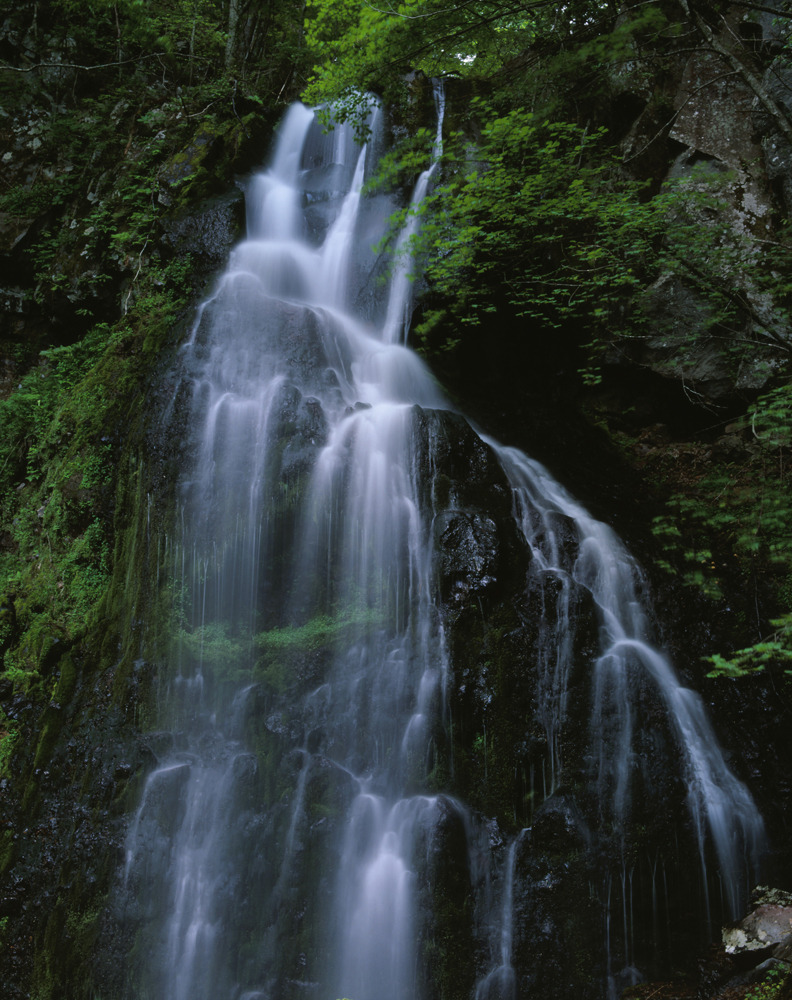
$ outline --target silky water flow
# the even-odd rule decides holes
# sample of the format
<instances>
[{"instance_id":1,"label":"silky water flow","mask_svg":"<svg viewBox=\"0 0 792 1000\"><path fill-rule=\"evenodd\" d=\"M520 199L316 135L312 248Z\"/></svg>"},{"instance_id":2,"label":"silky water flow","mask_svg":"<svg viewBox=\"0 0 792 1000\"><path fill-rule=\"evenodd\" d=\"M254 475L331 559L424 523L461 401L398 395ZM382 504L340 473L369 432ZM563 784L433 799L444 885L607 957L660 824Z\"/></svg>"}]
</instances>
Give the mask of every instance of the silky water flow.
<instances>
[{"instance_id":1,"label":"silky water flow","mask_svg":"<svg viewBox=\"0 0 792 1000\"><path fill-rule=\"evenodd\" d=\"M432 944L445 933L435 900L439 828L462 830L467 928L476 971L467 994L479 1000L515 1000L543 978L518 951L518 916L529 927L538 880L531 866L531 829L503 835L457 797L437 791L438 772L455 788L451 689L455 682L437 581L437 525L453 515L438 482L438 441L459 426L496 468L511 496L513 528L523 547L528 592L537 580L552 580L552 619L540 622L533 664L512 664L534 687L535 722L545 734L546 751L531 803L569 801L565 735L571 725L570 676L587 670L590 706L582 729L591 805L576 805L588 850L604 874L589 890L600 899L602 955L590 996L608 996L638 971L629 837L634 782L642 767L636 690L649 686L664 715L677 771L686 789L685 808L706 915L737 915L762 849L763 827L748 791L728 770L701 702L653 645L639 569L612 532L589 516L536 462L475 433L451 407L422 363L405 345L411 306L408 250L419 216L409 213L389 262L375 250L397 205L390 196L363 193L384 146L383 112L372 107L366 146L344 125L325 133L312 111L297 103L283 121L270 168L250 181L246 192L248 237L236 249L176 361L178 387L163 419L166 434L183 436L185 460L177 485L177 522L158 545L171 606L173 640L159 676L160 725L148 740L156 759L129 830L120 897L136 943L128 963L132 994L158 1000L258 1000L306 995L324 1000L433 1000ZM584 591L596 620L599 650L589 663L576 663L575 610ZM443 94L436 88L438 123L433 155L412 196L413 209L431 184L442 142ZM657 921L663 890L655 857L649 907ZM547 596L531 612L545 614Z\"/></svg>"}]
</instances>

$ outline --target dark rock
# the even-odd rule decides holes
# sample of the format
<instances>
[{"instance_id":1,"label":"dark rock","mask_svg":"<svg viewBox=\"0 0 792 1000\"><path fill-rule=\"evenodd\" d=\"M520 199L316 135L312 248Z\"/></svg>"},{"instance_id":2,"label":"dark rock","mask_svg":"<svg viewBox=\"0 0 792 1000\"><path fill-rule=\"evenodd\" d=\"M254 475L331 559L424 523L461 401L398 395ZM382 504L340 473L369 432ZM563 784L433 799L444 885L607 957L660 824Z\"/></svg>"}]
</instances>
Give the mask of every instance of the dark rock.
<instances>
[{"instance_id":1,"label":"dark rock","mask_svg":"<svg viewBox=\"0 0 792 1000\"><path fill-rule=\"evenodd\" d=\"M472 591L481 591L495 582L499 571L500 550L497 526L491 518L475 513L448 511L439 515L435 520L433 529L437 555L436 562L442 600L457 602L466 600Z\"/></svg>"},{"instance_id":2,"label":"dark rock","mask_svg":"<svg viewBox=\"0 0 792 1000\"><path fill-rule=\"evenodd\" d=\"M174 742L174 737L172 732L154 732L148 733L142 738L142 742L146 749L152 753L157 761L161 761L172 753Z\"/></svg>"},{"instance_id":3,"label":"dark rock","mask_svg":"<svg viewBox=\"0 0 792 1000\"><path fill-rule=\"evenodd\" d=\"M779 128L778 124L762 105L758 105L754 116L757 130L762 137L761 144L764 157L764 163L768 178L780 192L788 213L792 211L792 144L787 137ZM779 57L768 68L763 79L763 86L770 97L788 118L792 109L792 71L785 57Z\"/></svg>"},{"instance_id":4,"label":"dark rock","mask_svg":"<svg viewBox=\"0 0 792 1000\"><path fill-rule=\"evenodd\" d=\"M150 816L165 836L173 836L180 823L183 810L182 793L190 777L191 765L188 761L179 761L172 764L168 764L152 773L149 777L140 812L142 822L146 822Z\"/></svg>"},{"instance_id":5,"label":"dark rock","mask_svg":"<svg viewBox=\"0 0 792 1000\"><path fill-rule=\"evenodd\" d=\"M531 828L531 843L534 848L543 852L566 853L585 849L590 839L590 835L579 809L574 800L563 795L556 795L545 801L536 812Z\"/></svg>"},{"instance_id":6,"label":"dark rock","mask_svg":"<svg viewBox=\"0 0 792 1000\"><path fill-rule=\"evenodd\" d=\"M462 415L450 411L425 409L414 407L414 437L422 474L421 483L427 505L434 510L472 508L485 509L489 517L511 516L511 490L494 451L476 434Z\"/></svg>"},{"instance_id":7,"label":"dark rock","mask_svg":"<svg viewBox=\"0 0 792 1000\"><path fill-rule=\"evenodd\" d=\"M234 189L229 194L211 199L198 205L187 214L164 221L161 242L177 256L192 255L201 273L208 274L221 268L227 260L231 248L241 234L244 221L244 203L241 191Z\"/></svg>"}]
</instances>

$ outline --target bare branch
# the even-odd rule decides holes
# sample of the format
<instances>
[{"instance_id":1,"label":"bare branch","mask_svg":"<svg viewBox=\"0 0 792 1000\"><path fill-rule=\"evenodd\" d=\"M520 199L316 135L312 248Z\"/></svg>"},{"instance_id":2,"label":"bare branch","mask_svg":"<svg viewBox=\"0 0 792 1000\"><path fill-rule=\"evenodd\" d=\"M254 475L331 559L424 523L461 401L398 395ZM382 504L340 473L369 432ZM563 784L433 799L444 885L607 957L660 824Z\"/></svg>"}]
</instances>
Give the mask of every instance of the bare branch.
<instances>
[{"instance_id":1,"label":"bare branch","mask_svg":"<svg viewBox=\"0 0 792 1000\"><path fill-rule=\"evenodd\" d=\"M688 0L680 0L680 4L687 15L695 23L713 51L719 54L735 70L754 93L764 108L771 116L788 141L792 144L792 124L758 79L743 61L718 41L709 25L698 13L691 10Z\"/></svg>"},{"instance_id":2,"label":"bare branch","mask_svg":"<svg viewBox=\"0 0 792 1000\"><path fill-rule=\"evenodd\" d=\"M115 67L139 62L145 59L159 58L164 57L183 59L206 62L198 57L177 53L158 52L146 54L123 60L100 64L86 65L62 62L45 62L37 63L27 67L16 67L0 62L0 70L23 73L28 73L41 68L74 69L89 71Z\"/></svg>"}]
</instances>

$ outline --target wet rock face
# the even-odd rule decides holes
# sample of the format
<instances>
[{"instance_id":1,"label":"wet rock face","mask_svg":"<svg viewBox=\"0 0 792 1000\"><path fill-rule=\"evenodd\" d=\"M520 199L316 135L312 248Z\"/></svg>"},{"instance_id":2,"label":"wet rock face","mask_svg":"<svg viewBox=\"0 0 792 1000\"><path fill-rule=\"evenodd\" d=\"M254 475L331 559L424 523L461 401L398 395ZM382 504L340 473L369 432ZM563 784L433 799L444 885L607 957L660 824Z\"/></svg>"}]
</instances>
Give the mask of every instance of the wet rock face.
<instances>
[{"instance_id":1,"label":"wet rock face","mask_svg":"<svg viewBox=\"0 0 792 1000\"><path fill-rule=\"evenodd\" d=\"M591 879L596 880L596 866L580 851L564 852L570 841L545 849L534 843L532 834L522 838L515 861L515 897L516 901L514 955L518 978L517 996L557 998L573 997L589 1000L599 997L606 977L600 903L590 894ZM567 838L576 824L564 810L554 810L546 816L555 825L563 827ZM579 834L570 834L576 842Z\"/></svg>"},{"instance_id":2,"label":"wet rock face","mask_svg":"<svg viewBox=\"0 0 792 1000\"><path fill-rule=\"evenodd\" d=\"M437 802L438 816L416 855L418 861L416 873L425 907L419 921L421 928L418 946L425 978L421 994L428 997L469 996L473 994L476 976L473 914L470 902L470 887L475 875L471 868L470 848L464 815L456 802L442 795Z\"/></svg>"},{"instance_id":3,"label":"wet rock face","mask_svg":"<svg viewBox=\"0 0 792 1000\"><path fill-rule=\"evenodd\" d=\"M490 518L477 513L447 511L441 514L434 521L434 535L437 554L436 563L441 598L445 601L457 603L466 599L472 590L483 589L496 580L499 567L500 550L496 523Z\"/></svg>"},{"instance_id":4,"label":"wet rock face","mask_svg":"<svg viewBox=\"0 0 792 1000\"><path fill-rule=\"evenodd\" d=\"M531 829L531 845L534 850L559 853L578 852L586 848L591 838L591 833L576 802L567 796L559 795L545 801L535 813Z\"/></svg>"},{"instance_id":5,"label":"wet rock face","mask_svg":"<svg viewBox=\"0 0 792 1000\"><path fill-rule=\"evenodd\" d=\"M472 429L467 421L461 414L443 410L428 410L415 407L414 412L414 435L418 461L426 500L434 510L447 509L474 508L486 509L494 517L509 517L511 512L511 495L508 483L493 451Z\"/></svg>"},{"instance_id":6,"label":"wet rock face","mask_svg":"<svg viewBox=\"0 0 792 1000\"><path fill-rule=\"evenodd\" d=\"M48 730L43 728L39 707L20 695L8 706L22 726L23 751L16 759L16 778L0 781L1 917L9 917L4 933L3 994L9 1000L23 1000L33 987L43 996L54 996L65 988L76 998L88 997L94 990L108 996L120 996L122 960L130 945L114 914L105 909L107 895L123 856L127 807L141 774L151 766L151 755L120 707L109 703L114 671L92 676L81 660L76 688L56 713L50 709ZM44 739L47 743L46 764L34 768L34 758Z\"/></svg>"},{"instance_id":7,"label":"wet rock face","mask_svg":"<svg viewBox=\"0 0 792 1000\"><path fill-rule=\"evenodd\" d=\"M203 203L176 218L163 221L162 244L172 253L180 257L190 255L201 273L208 275L216 271L225 264L232 246L240 236L244 222L244 200L241 191L235 189L230 193Z\"/></svg>"},{"instance_id":8,"label":"wet rock face","mask_svg":"<svg viewBox=\"0 0 792 1000\"><path fill-rule=\"evenodd\" d=\"M525 555L518 537L511 511L511 492L504 473L493 452L472 429L463 416L447 411L426 410L415 407L413 433L419 494L431 519L435 553L435 564L441 600L458 607L474 595L493 594L508 584Z\"/></svg>"}]
</instances>

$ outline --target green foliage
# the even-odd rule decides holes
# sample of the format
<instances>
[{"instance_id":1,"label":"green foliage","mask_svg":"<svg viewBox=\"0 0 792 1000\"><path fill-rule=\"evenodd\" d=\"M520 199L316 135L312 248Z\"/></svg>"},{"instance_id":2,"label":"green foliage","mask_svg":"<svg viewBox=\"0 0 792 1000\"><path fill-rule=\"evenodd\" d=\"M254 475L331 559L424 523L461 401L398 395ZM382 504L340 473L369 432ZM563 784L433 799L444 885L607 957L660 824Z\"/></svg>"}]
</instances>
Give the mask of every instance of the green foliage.
<instances>
[{"instance_id":1,"label":"green foliage","mask_svg":"<svg viewBox=\"0 0 792 1000\"><path fill-rule=\"evenodd\" d=\"M90 94L81 92L79 72L55 113L45 106L31 110L29 93L6 106L28 132L35 121L38 168L34 185L7 186L0 198L0 211L34 222L20 265L30 262L37 306L65 320L53 333L61 341L38 351L20 347L20 374L15 390L0 403L0 513L4 530L0 540L0 642L4 673L17 689L48 696L41 680L43 665L94 628L112 580L115 500L124 438L141 410L140 383L194 296L195 274L189 257L166 260L160 240L163 218L184 205L213 191L211 184L226 184L210 173L227 171L248 131L240 113L251 114L237 82L225 74L225 39L211 32L212 10L224 17L226 7L201 0L163 0L145 8L140 2L97 5L95 22L86 21L81 5L60 0L58 25L39 25L63 40L75 65L123 60L140 51L127 70L106 67L90 71ZM188 17L194 30L186 63L180 33ZM159 45L171 52L172 61L150 62L147 57ZM178 70L198 63L207 60L201 72ZM172 46L164 34L175 32Z\"/></svg>"},{"instance_id":2,"label":"green foliage","mask_svg":"<svg viewBox=\"0 0 792 1000\"><path fill-rule=\"evenodd\" d=\"M428 291L416 335L424 352L448 351L477 334L496 315L519 336L562 336L581 353L580 378L586 386L600 383L600 357L616 340L666 334L679 348L678 370L684 371L686 346L696 338L709 338L738 365L746 361L755 370L757 350L786 351L792 299L789 234L780 229L771 241L757 238L733 217L731 177L707 165L654 191L629 178L610 132L590 122L607 120L610 89L621 74L652 73L642 56L649 41L655 62L672 50L681 31L690 30L658 3L643 4L626 14L607 4L571 3L559 19L554 5L533 2L517 11L503 4L445 6L433 0L414 0L384 8L350 0L342 4L313 0L307 10L307 43L317 68L305 95L312 101L335 100L338 117L362 121L367 108L367 89L383 95L409 132L384 161L377 182L384 188L406 187L429 159L433 130L411 126L421 119L421 87L408 72L463 78L471 95L462 124L451 111L438 182L420 208L421 226L408 251L420 262ZM736 575L763 584L764 625L773 632L730 656L712 657L713 672L736 674L790 663L792 644L785 590L792 576L788 458L792 435L792 389L787 383L760 399L748 414L744 434L751 433L747 464L717 463L688 489L672 497L653 528L662 552L658 565L717 600ZM691 300L688 323L656 309L653 286L670 276ZM734 336L750 320L754 341ZM404 226L404 211L393 222L393 234Z\"/></svg>"},{"instance_id":3,"label":"green foliage","mask_svg":"<svg viewBox=\"0 0 792 1000\"><path fill-rule=\"evenodd\" d=\"M306 101L319 104L331 98L344 115L355 117L361 112L365 92L379 92L389 104L405 103L407 88L404 75L417 69L434 78L452 73L463 75L479 74L493 68L493 58L499 50L502 59L508 49L514 55L533 35L530 22L511 15L505 6L493 5L489 16L482 16L473 5L446 5L436 0L407 0L395 8L381 8L355 0L338 3L331 0L313 0L306 8L306 46L316 65L313 76L305 93Z\"/></svg>"},{"instance_id":4,"label":"green foliage","mask_svg":"<svg viewBox=\"0 0 792 1000\"><path fill-rule=\"evenodd\" d=\"M112 516L117 484L121 420L126 430L140 404L139 381L146 371L145 352L152 336L161 347L164 331L171 328L188 292L183 262L176 268L151 268L143 275L139 300L116 325L98 324L80 341L41 352L39 364L20 380L17 390L0 403L0 420L6 432L0 441L0 510L6 530L0 562L0 642L4 673L17 690L38 690L41 664L93 629L111 580L113 536Z\"/></svg>"},{"instance_id":5,"label":"green foliage","mask_svg":"<svg viewBox=\"0 0 792 1000\"><path fill-rule=\"evenodd\" d=\"M728 227L726 207L719 193L725 178L695 176L669 184L651 199L643 185L625 176L605 130L540 117L521 107L500 113L494 103L474 98L470 106L481 127L475 147L462 131L446 136L442 180L421 205L422 226L410 249L422 263L431 299L416 333L425 350L453 349L459 337L483 326L496 312L529 336L546 336L549 329L562 331L575 343L585 329L587 363L580 373L585 384L597 384L599 354L616 339L658 335L658 322L648 289L663 274L675 274L702 297L700 313L690 325L689 338L731 328L745 304L744 287L757 253L757 244L745 234L736 234ZM764 333L769 343L776 344L776 324L785 322L784 291L778 269L755 281L753 290L772 294L778 308ZM400 176L398 151L386 160L383 177L386 185L413 169L423 139L420 133L407 146ZM755 352L754 344L744 343L732 349L746 359ZM780 243L773 252L789 252Z\"/></svg>"},{"instance_id":6,"label":"green foliage","mask_svg":"<svg viewBox=\"0 0 792 1000\"><path fill-rule=\"evenodd\" d=\"M4 607L12 610L4 623L5 673L21 688L56 642L71 639L85 630L91 611L107 580L109 555L105 524L97 514L111 484L110 444L99 440L92 441L85 427L78 427L79 413L99 401L80 398L82 381L107 330L103 328L76 346L47 351L41 365L24 378L19 391L0 403L0 419L10 431L0 446L0 503L9 528L4 558L0 562L0 598Z\"/></svg>"},{"instance_id":7,"label":"green foliage","mask_svg":"<svg viewBox=\"0 0 792 1000\"><path fill-rule=\"evenodd\" d=\"M653 530L665 555L657 564L667 571L680 576L684 584L701 589L708 597L721 598L723 591L722 576L733 564L747 580L774 580L778 606L767 622L774 630L754 644L728 655L716 654L709 658L712 676L738 676L761 671L770 666L789 668L792 663L792 613L788 610L792 593L792 538L789 531L792 508L790 489L789 451L792 440L792 383L785 383L756 400L743 422L744 433L751 432L750 460L739 465L717 465L699 481L694 491L672 497L667 504L667 513L655 519Z\"/></svg>"},{"instance_id":8,"label":"green foliage","mask_svg":"<svg viewBox=\"0 0 792 1000\"><path fill-rule=\"evenodd\" d=\"M156 0L146 3L141 0L95 0L91 5L91 18L85 19L85 5L79 0L53 0L50 29L67 50L78 51L82 62L92 64L138 62L139 71L145 71L145 64L156 52L159 72L166 71L178 82L190 82L208 76L218 62L222 64L226 42L224 28L226 5L216 0Z\"/></svg>"},{"instance_id":9,"label":"green foliage","mask_svg":"<svg viewBox=\"0 0 792 1000\"><path fill-rule=\"evenodd\" d=\"M618 6L593 0L578 0L564 7L563 17L549 0L534 0L518 8L506 3L447 5L438 0L404 0L396 6L371 5L360 0L311 0L306 8L306 48L315 68L304 95L311 104L333 101L342 116L358 118L365 105L363 96L368 90L382 95L389 105L405 107L410 101L410 74L417 71L429 77L453 76L474 81L492 81L508 66L518 64L531 50L533 75L537 79L537 62L574 51L581 62L595 64L624 57L635 31L659 31L667 25L659 6L653 5L617 22ZM513 73L508 84L513 89L515 81Z\"/></svg>"},{"instance_id":10,"label":"green foliage","mask_svg":"<svg viewBox=\"0 0 792 1000\"><path fill-rule=\"evenodd\" d=\"M189 659L212 670L229 672L249 665L250 642L244 636L232 637L228 624L214 621L191 630L183 627L176 633L176 642L180 645Z\"/></svg>"},{"instance_id":11,"label":"green foliage","mask_svg":"<svg viewBox=\"0 0 792 1000\"><path fill-rule=\"evenodd\" d=\"M653 193L628 175L608 129L590 122L607 118L620 74L650 73L641 56L650 41L655 57L672 48L684 24L676 24L663 6L651 2L624 11L614 5L575 0L559 18L557 6L539 0L517 9L507 4L447 6L435 0L411 0L386 8L353 0L341 4L314 0L306 11L306 45L317 65L304 97L311 102L333 101L334 115L361 123L369 106L367 90L381 94L410 133L385 160L379 181L390 188L427 166L431 130L414 127L421 117L421 84L409 73L466 80L464 124L445 136L441 180L420 209L423 227L410 248L424 267L430 297L417 333L424 351L449 351L497 312L517 330L536 337L558 329L584 350L582 382L598 384L600 354L614 339L658 332L649 287L664 274L678 275L702 300L691 334L728 336L740 316L751 313L756 332L775 347L787 322L789 246L786 239L761 242L733 223L733 213L720 194L729 178L706 167ZM776 307L772 316L760 318L748 295L771 295ZM586 94L573 93L569 80L585 81Z\"/></svg>"},{"instance_id":12,"label":"green foliage","mask_svg":"<svg viewBox=\"0 0 792 1000\"><path fill-rule=\"evenodd\" d=\"M430 314L417 332L425 340L440 320L452 328L478 326L503 305L529 328L538 321L541 328L584 323L596 340L598 330L611 330L615 321L624 330L629 303L655 263L654 245L662 224L658 215L640 203L638 186L620 180L608 152L605 128L589 131L573 123L541 120L521 107L500 115L490 104L474 100L474 110L484 124L473 158L464 134L450 135L447 145L446 182L437 187L424 205L425 220L418 242L427 259L426 277L432 291L442 299L442 308Z\"/></svg>"},{"instance_id":13,"label":"green foliage","mask_svg":"<svg viewBox=\"0 0 792 1000\"><path fill-rule=\"evenodd\" d=\"M357 629L373 628L381 625L383 621L381 613L373 609L353 608L345 611L337 616L319 615L302 625L276 628L257 634L254 638L255 645L266 655L283 651L314 650L347 639L350 633Z\"/></svg>"},{"instance_id":14,"label":"green foliage","mask_svg":"<svg viewBox=\"0 0 792 1000\"><path fill-rule=\"evenodd\" d=\"M792 444L792 383L787 383L762 396L750 410L747 418L754 436L767 451L776 453L779 465L779 474L783 474L785 461L788 457L788 450ZM790 541L790 554L792 554L792 541Z\"/></svg>"},{"instance_id":15,"label":"green foliage","mask_svg":"<svg viewBox=\"0 0 792 1000\"><path fill-rule=\"evenodd\" d=\"M749 647L734 652L728 657L717 654L707 658L712 667L708 677L741 677L751 673L758 673L769 666L783 664L788 666L792 665L792 614L787 614L781 618L772 620L770 624L778 626L778 630L766 639ZM787 674L792 674L792 669L786 669Z\"/></svg>"},{"instance_id":16,"label":"green foliage","mask_svg":"<svg viewBox=\"0 0 792 1000\"><path fill-rule=\"evenodd\" d=\"M761 981L751 986L744 995L744 1000L774 1000L784 995L791 978L789 969L776 966L768 971Z\"/></svg>"}]
</instances>

